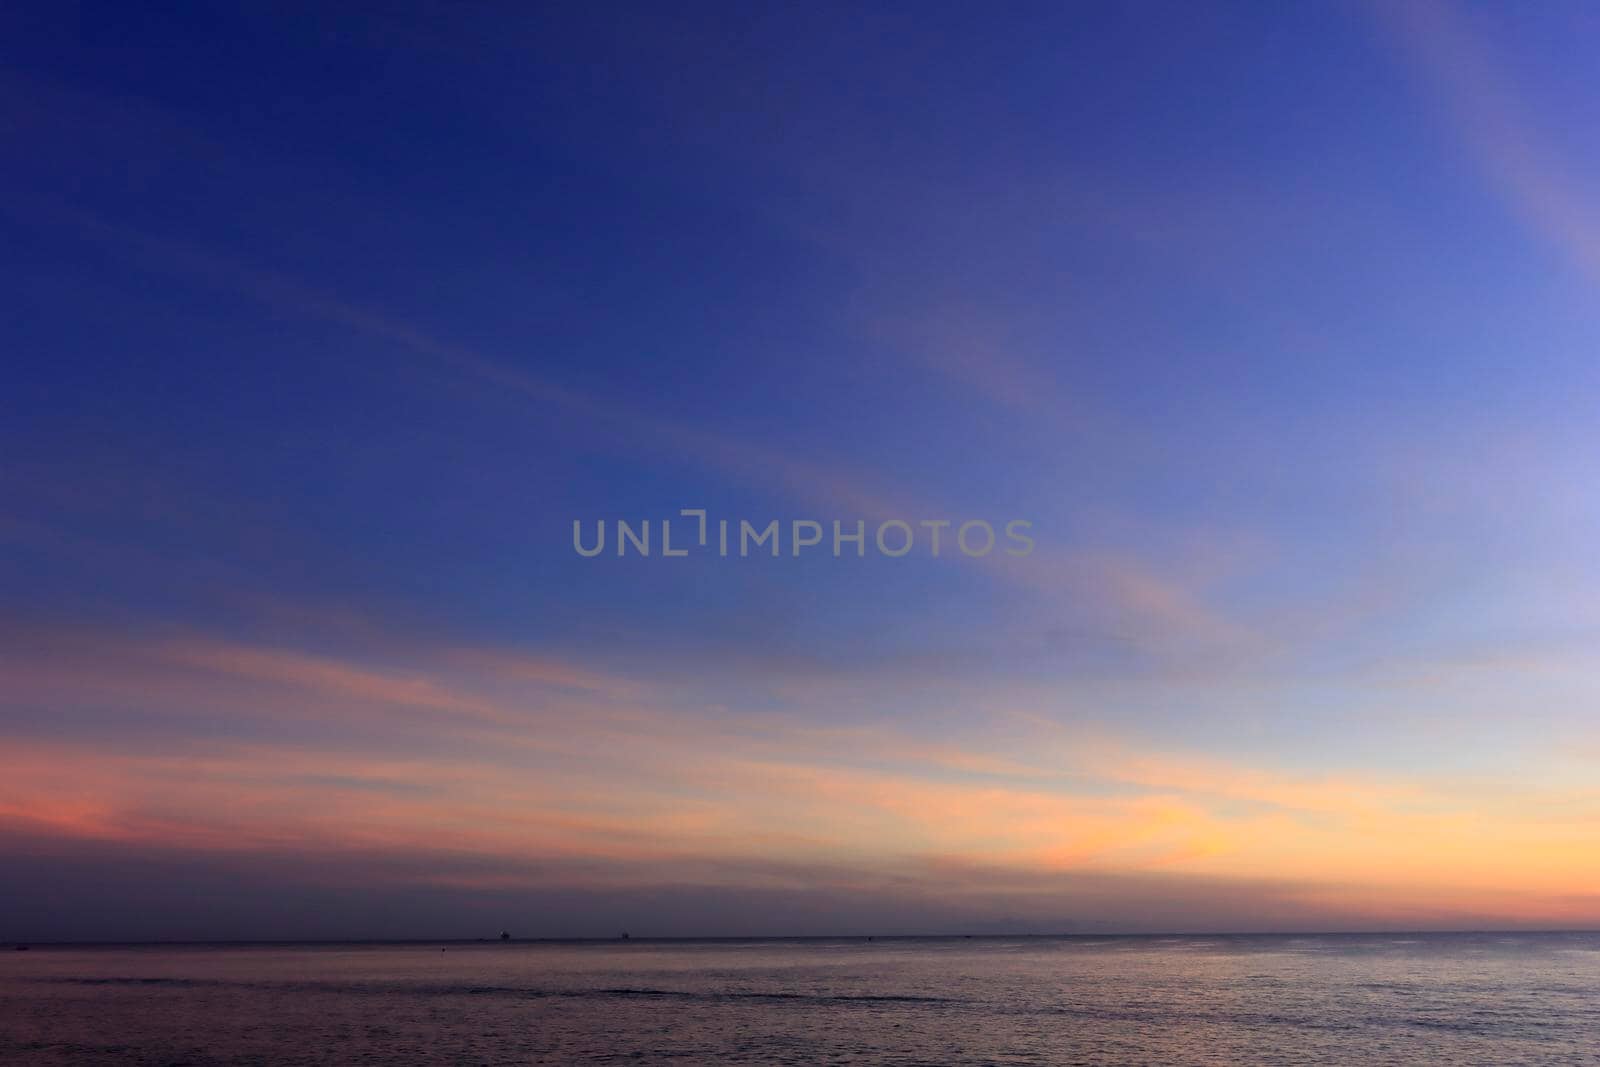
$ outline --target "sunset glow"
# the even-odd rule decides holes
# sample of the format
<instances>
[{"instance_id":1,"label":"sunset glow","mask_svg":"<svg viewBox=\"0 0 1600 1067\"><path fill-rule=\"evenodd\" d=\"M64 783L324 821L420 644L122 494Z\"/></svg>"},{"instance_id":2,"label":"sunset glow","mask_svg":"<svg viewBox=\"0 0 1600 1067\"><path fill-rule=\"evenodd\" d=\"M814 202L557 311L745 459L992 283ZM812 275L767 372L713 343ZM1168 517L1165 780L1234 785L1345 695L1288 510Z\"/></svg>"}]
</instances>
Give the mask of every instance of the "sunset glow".
<instances>
[{"instance_id":1,"label":"sunset glow","mask_svg":"<svg viewBox=\"0 0 1600 1067\"><path fill-rule=\"evenodd\" d=\"M717 21L650 7L589 19L577 8L354 32L339 17L261 66L255 27L215 56L158 19L55 62L42 37L6 62L4 229L17 310L4 325L0 414L0 914L34 939L546 936L1575 928L1600 927L1600 360L1600 153L1594 107L1593 11L1427 3L1265 10L1248 23L1214 6L1061 10L978 32L975 8L862 15L826 32L802 11ZM779 550L738 551L739 521L783 531ZM199 94L147 51L157 43L210 78ZM655 531L649 555L621 539L617 520ZM285 70L310 88L262 103ZM981 522L994 548L967 552L967 522ZM881 109L939 74L914 109ZM796 521L817 524L817 546L791 547ZM835 552L833 522L866 538Z\"/></svg>"}]
</instances>

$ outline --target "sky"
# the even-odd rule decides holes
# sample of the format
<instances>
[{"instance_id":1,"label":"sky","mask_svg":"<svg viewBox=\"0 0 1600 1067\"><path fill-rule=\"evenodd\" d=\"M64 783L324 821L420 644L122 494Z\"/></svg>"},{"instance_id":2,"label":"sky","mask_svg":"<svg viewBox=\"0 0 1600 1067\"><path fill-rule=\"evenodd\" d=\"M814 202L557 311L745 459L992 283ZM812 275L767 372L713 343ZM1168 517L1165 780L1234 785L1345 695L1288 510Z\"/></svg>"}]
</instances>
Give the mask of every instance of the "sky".
<instances>
[{"instance_id":1,"label":"sky","mask_svg":"<svg viewBox=\"0 0 1600 1067\"><path fill-rule=\"evenodd\" d=\"M1600 394L1600 12L1585 3L1493 4L1387 4L404 4L360 13L334 4L10 4L0 20L0 845L0 938L27 940L816 934L1600 927L1600 492L1594 480ZM780 551L716 552L717 522L779 523ZM653 527L652 554L617 553L617 521ZM988 523L997 547L969 555L951 540L963 523ZM905 523L913 550L895 557L873 541L883 524ZM817 523L820 545L792 547L795 521Z\"/></svg>"}]
</instances>

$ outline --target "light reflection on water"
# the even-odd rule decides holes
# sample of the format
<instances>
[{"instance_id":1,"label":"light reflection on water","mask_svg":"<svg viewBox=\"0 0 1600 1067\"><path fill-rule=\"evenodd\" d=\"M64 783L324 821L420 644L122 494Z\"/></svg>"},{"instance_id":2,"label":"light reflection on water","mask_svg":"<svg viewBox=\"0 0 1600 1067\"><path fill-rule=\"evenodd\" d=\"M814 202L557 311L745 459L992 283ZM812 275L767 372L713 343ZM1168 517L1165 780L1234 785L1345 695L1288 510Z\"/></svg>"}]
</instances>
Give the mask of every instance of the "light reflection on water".
<instances>
[{"instance_id":1,"label":"light reflection on water","mask_svg":"<svg viewBox=\"0 0 1600 1067\"><path fill-rule=\"evenodd\" d=\"M40 948L0 957L0 1062L156 1064L472 1063L1055 1064L1383 1063L1546 1064L1600 1063L1600 934L1486 934L1173 938L996 938L675 942Z\"/></svg>"}]
</instances>

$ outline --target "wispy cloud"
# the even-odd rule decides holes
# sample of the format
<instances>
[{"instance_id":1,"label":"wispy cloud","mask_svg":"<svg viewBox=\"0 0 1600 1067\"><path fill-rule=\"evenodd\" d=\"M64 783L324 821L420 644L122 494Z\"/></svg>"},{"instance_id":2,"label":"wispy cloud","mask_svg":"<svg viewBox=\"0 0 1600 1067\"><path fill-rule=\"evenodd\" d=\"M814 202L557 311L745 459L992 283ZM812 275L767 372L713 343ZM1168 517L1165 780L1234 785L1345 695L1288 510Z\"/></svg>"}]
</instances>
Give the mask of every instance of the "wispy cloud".
<instances>
[{"instance_id":1,"label":"wispy cloud","mask_svg":"<svg viewBox=\"0 0 1600 1067\"><path fill-rule=\"evenodd\" d=\"M0 817L14 841L40 837L216 854L353 850L434 857L433 885L537 888L591 877L610 887L692 881L770 886L762 865L782 865L788 886L834 886L841 872L860 885L900 884L948 900L990 891L1025 895L1057 878L1164 879L1174 893L1228 879L1287 880L1331 916L1343 889L1403 916L1431 899L1523 920L1573 913L1572 894L1600 874L1592 815L1551 820L1550 813L1600 811L1600 794L1556 786L1497 793L1478 784L1342 772L1300 776L1231 760L1053 734L1046 723L1024 737L974 727L963 740L934 746L893 724L824 730L808 719L692 708L665 683L609 678L581 665L443 647L404 670L279 650L167 639L80 644L51 658L7 662L9 713L41 700L64 707L121 693L122 715L159 714L178 700L222 718L245 716L265 728L280 716L342 719L361 739L276 741L271 730L113 752L102 737L11 733L4 742L8 774L0 793Z\"/></svg>"},{"instance_id":2,"label":"wispy cloud","mask_svg":"<svg viewBox=\"0 0 1600 1067\"><path fill-rule=\"evenodd\" d=\"M1591 284L1600 286L1600 190L1560 147L1500 56L1491 37L1476 25L1473 10L1444 0L1410 0L1404 3L1374 5L1380 19L1391 28L1417 66L1448 122L1510 210L1539 240L1563 255Z\"/></svg>"}]
</instances>

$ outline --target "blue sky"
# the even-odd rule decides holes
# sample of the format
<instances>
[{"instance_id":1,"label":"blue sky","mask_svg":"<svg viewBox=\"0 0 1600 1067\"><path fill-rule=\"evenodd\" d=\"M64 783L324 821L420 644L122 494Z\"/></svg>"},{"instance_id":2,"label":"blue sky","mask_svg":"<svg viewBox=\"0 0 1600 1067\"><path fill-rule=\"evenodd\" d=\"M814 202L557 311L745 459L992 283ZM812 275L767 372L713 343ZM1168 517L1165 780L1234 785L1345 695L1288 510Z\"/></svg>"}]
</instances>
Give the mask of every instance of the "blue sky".
<instances>
[{"instance_id":1,"label":"blue sky","mask_svg":"<svg viewBox=\"0 0 1600 1067\"><path fill-rule=\"evenodd\" d=\"M1410 5L804 5L549 5L526 11L407 6L377 17L301 7L22 5L0 17L0 246L13 298L0 325L0 604L14 678L0 724L18 765L82 768L77 792L41 771L0 793L0 831L89 865L143 852L211 871L241 846L297 893L330 848L415 858L471 813L512 820L472 847L495 876L352 873L335 889L447 900L379 933L446 921L465 893L769 891L777 862L818 930L851 927L913 890L925 925L1144 921L1081 884L1166 877L1199 902L1231 878L1299 924L1586 920L1599 915L1583 865L1537 858L1586 849L1594 764L1594 412L1600 241L1594 11L1579 5ZM666 519L688 506L735 520L1028 519L1038 550L1025 559L579 559L572 521ZM605 756L617 722L684 745L679 777L641 787L638 767ZM1470 869L1448 842L1471 825L1491 833L1526 879ZM1395 874L1361 840L1438 833L1436 864ZM787 806L761 800L756 764L816 787ZM1328 836L1323 866L1273 848L1294 828ZM943 804L992 814L957 833L915 821ZM715 933L717 911L685 904L674 931ZM1072 805L1132 791L1122 823ZM216 767L207 789L184 792L183 767ZM42 930L56 921L26 887L16 892ZM1196 902L1198 926L1244 920ZM218 919L290 934L292 919ZM1239 814L1239 780L1271 824Z\"/></svg>"}]
</instances>

